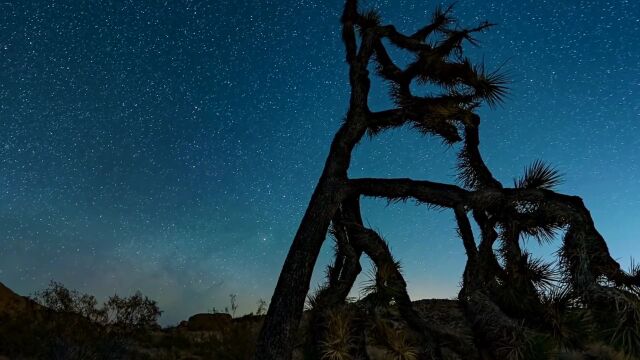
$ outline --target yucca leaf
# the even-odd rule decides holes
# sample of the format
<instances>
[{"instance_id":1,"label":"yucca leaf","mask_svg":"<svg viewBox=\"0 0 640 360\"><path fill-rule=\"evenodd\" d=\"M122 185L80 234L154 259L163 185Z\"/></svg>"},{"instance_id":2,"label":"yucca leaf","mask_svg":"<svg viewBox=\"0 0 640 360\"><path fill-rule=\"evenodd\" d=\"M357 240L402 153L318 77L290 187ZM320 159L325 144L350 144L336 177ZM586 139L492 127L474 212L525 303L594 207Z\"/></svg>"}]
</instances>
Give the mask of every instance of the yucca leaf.
<instances>
[{"instance_id":1,"label":"yucca leaf","mask_svg":"<svg viewBox=\"0 0 640 360\"><path fill-rule=\"evenodd\" d=\"M540 160L535 160L532 164L525 168L525 172L522 178L514 181L514 186L517 188L532 189L545 189L550 190L562 183L562 175L554 168Z\"/></svg>"},{"instance_id":2,"label":"yucca leaf","mask_svg":"<svg viewBox=\"0 0 640 360\"><path fill-rule=\"evenodd\" d=\"M492 108L504 101L508 93L509 77L507 73L503 72L499 69L492 72L487 72L483 63L474 67L477 76L471 84L475 92L475 96L485 101Z\"/></svg>"},{"instance_id":3,"label":"yucca leaf","mask_svg":"<svg viewBox=\"0 0 640 360\"><path fill-rule=\"evenodd\" d=\"M539 288L545 292L553 290L559 282L560 276L559 271L550 263L546 262L539 258L534 258L529 254L525 253L527 271L529 279Z\"/></svg>"},{"instance_id":4,"label":"yucca leaf","mask_svg":"<svg viewBox=\"0 0 640 360\"><path fill-rule=\"evenodd\" d=\"M555 239L558 232L564 228L563 224L551 223L543 223L536 226L523 227L524 234L534 238L540 245L549 244Z\"/></svg>"},{"instance_id":5,"label":"yucca leaf","mask_svg":"<svg viewBox=\"0 0 640 360\"><path fill-rule=\"evenodd\" d=\"M367 28L379 26L381 23L381 17L378 11L374 10L366 10L362 15L361 21L361 25L363 28Z\"/></svg>"}]
</instances>

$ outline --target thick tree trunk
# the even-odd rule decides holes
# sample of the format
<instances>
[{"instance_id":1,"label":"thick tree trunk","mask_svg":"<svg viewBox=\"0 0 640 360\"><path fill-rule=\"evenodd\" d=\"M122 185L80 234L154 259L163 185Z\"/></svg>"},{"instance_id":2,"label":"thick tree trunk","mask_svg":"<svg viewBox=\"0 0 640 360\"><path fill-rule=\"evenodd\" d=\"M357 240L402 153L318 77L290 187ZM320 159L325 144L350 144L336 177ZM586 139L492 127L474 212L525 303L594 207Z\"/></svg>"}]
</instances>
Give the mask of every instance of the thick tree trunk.
<instances>
[{"instance_id":1,"label":"thick tree trunk","mask_svg":"<svg viewBox=\"0 0 640 360\"><path fill-rule=\"evenodd\" d=\"M268 359L272 360L290 358L293 344L310 284L311 275L327 231L332 215L340 202L335 193L326 189L327 185L320 183L313 197L292 244L281 272L259 339L255 356L257 360Z\"/></svg>"},{"instance_id":2,"label":"thick tree trunk","mask_svg":"<svg viewBox=\"0 0 640 360\"><path fill-rule=\"evenodd\" d=\"M362 223L356 197L344 201L336 212L332 221L332 234L335 239L337 247L334 263L328 270L328 283L315 296L315 300L310 315L310 333L306 356L315 359L320 359L322 354L321 345L329 312L343 305L358 275L362 269L359 261L363 250L354 247L352 241L353 235L345 224L351 222ZM345 213L349 213L350 219L345 219Z\"/></svg>"},{"instance_id":3,"label":"thick tree trunk","mask_svg":"<svg viewBox=\"0 0 640 360\"><path fill-rule=\"evenodd\" d=\"M346 194L347 173L353 148L365 133L364 120L355 116L350 116L336 134L322 175L292 243L278 280L258 341L254 360L285 360L290 358L294 340L302 314L306 297L309 290L312 272L329 227L331 220Z\"/></svg>"},{"instance_id":4,"label":"thick tree trunk","mask_svg":"<svg viewBox=\"0 0 640 360\"><path fill-rule=\"evenodd\" d=\"M491 351L496 359L502 359L506 358L504 351L510 347L519 347L521 350L526 348L526 334L523 327L503 313L501 309L497 306L485 292L481 290L469 291L461 302L465 308L467 317L471 321L476 338L476 343L480 349L486 349Z\"/></svg>"},{"instance_id":5,"label":"thick tree trunk","mask_svg":"<svg viewBox=\"0 0 640 360\"><path fill-rule=\"evenodd\" d=\"M354 235L353 231L345 224L353 223L362 225L362 220L360 212L358 197L351 197L345 199L337 211L332 221L333 233L337 246L337 252L334 264L330 269L328 276L328 284L316 297L316 306L320 311L343 303L346 299L362 269L359 261L362 254L362 249L357 247L353 241Z\"/></svg>"}]
</instances>

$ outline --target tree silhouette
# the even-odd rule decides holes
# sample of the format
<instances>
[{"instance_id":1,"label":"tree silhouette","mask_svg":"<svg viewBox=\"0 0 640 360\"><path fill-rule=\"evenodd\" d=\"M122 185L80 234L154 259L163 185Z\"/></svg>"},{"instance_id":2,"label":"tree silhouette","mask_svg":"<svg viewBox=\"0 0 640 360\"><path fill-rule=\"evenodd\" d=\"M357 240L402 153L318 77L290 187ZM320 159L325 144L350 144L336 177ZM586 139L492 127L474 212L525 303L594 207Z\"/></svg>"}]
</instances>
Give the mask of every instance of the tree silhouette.
<instances>
[{"instance_id":1,"label":"tree silhouette","mask_svg":"<svg viewBox=\"0 0 640 360\"><path fill-rule=\"evenodd\" d=\"M603 237L597 231L589 212L579 197L558 194L551 189L560 182L559 173L539 160L526 169L524 176L509 188L497 181L483 160L479 150L479 116L474 112L483 102L492 106L502 101L506 93L507 78L499 72L491 72L463 56L463 43L478 44L474 36L493 25L486 22L470 28L459 28L451 15L451 7L436 9L430 23L409 35L398 32L393 25L383 25L376 11L359 11L356 0L346 0L341 22L351 89L348 113L333 140L325 166L285 261L258 342L255 359L289 359L309 287L311 275L323 242L329 230L336 241L336 256L328 271L328 283L315 297L314 310L318 313L344 302L361 270L359 261L363 253L375 263L377 286L389 290L375 294L381 302L393 301L408 324L422 334L428 358L441 358L439 343L450 340L446 334L427 323L414 313L403 277L384 240L374 231L364 226L360 214L359 198L363 196L397 200L411 199L430 206L453 210L467 258L459 297L479 339L496 358L509 358L505 352L514 351L513 344L527 342L526 337L535 332L557 332L557 325L547 316L550 308L563 310L571 306L589 309L596 318L603 314L601 322L610 320L612 302L618 306L614 314L619 322L614 334L630 356L640 354L640 308L638 304L640 273L637 268L627 274L610 255ZM458 172L461 186L408 179L350 179L347 175L353 149L366 133L374 136L385 130L408 125L425 134L439 136L447 145L462 143L458 158ZM550 265L532 258L519 244L522 236L533 236L543 242L553 240L559 230L564 231L560 255L563 272L555 273ZM395 108L375 113L369 109L370 63L375 65L377 74L388 83ZM395 63L387 51L387 43L413 55L414 61L403 69ZM414 84L437 86L442 92L426 96L415 95L410 88ZM479 246L472 230L469 214L480 228ZM566 341L575 343L580 341L567 335Z\"/></svg>"}]
</instances>

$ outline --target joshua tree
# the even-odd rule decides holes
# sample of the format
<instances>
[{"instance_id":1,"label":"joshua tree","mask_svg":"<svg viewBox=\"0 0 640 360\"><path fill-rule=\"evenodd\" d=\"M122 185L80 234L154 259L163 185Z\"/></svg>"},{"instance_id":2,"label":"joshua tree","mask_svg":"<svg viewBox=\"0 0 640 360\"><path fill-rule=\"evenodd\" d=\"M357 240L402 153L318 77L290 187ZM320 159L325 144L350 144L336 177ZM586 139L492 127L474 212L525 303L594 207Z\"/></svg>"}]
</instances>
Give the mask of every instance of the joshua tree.
<instances>
[{"instance_id":1,"label":"joshua tree","mask_svg":"<svg viewBox=\"0 0 640 360\"><path fill-rule=\"evenodd\" d=\"M316 307L329 308L344 301L361 269L359 259L363 253L373 261L384 284L391 289L390 295L409 325L423 333L425 347L432 358L440 358L438 343L446 336L414 314L404 280L386 244L376 232L364 226L360 215L359 198L365 196L397 200L411 198L421 203L453 210L468 259L464 273L460 298L477 333L497 357L504 358L504 334L525 334L528 330L553 329L553 324L539 320L546 310L542 287L553 282L551 267L530 257L520 246L521 236L536 236L542 241L553 238L556 230L565 230L561 257L572 304L603 310L612 301L626 309L618 314L632 323L640 318L637 299L640 276L637 271L625 273L609 254L607 247L580 198L556 193L550 189L559 181L558 172L541 162L535 162L513 188L507 188L495 179L479 153L479 132L480 118L474 111L484 102L491 106L501 101L506 93L506 78L500 72L487 72L482 64L474 64L463 56L463 42L477 44L474 36L493 25L486 22L470 28L460 28L451 16L451 8L437 8L429 24L408 35L400 33L391 25L382 25L378 13L359 11L356 0L346 0L341 22L351 89L349 108L345 119L333 140L325 166L282 269L258 343L255 359L287 359L291 356L292 344L301 316L313 269L322 244L330 229L337 243L336 259L328 272L328 285L316 296ZM437 136L450 146L461 142L458 167L461 186L406 179L348 179L347 174L353 148L367 132L371 137L385 130L408 125L425 134ZM395 108L374 113L368 106L370 79L368 65L374 62L377 74L389 83ZM415 60L404 68L397 66L387 51L387 43L412 54ZM414 96L410 86L414 83L440 86L442 92L428 96ZM480 242L477 247L469 218L470 213L481 229ZM626 336L638 336L636 324L624 329ZM521 295L524 301L508 302L509 294ZM498 256L493 250L496 241L501 245Z\"/></svg>"}]
</instances>

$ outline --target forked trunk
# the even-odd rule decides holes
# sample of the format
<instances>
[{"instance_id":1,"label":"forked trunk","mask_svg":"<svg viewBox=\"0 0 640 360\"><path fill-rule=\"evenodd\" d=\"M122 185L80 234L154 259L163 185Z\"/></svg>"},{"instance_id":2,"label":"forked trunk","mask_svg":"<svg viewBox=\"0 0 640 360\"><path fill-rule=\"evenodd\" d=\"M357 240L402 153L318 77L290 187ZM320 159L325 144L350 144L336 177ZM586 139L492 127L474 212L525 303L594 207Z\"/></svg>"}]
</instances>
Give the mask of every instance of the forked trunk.
<instances>
[{"instance_id":1,"label":"forked trunk","mask_svg":"<svg viewBox=\"0 0 640 360\"><path fill-rule=\"evenodd\" d=\"M303 311L306 297L310 287L311 276L331 221L346 193L347 172L353 147L363 137L365 128L356 119L348 119L342 126L335 137L323 172L293 241L279 277L258 341L254 360L285 360L291 357L293 344Z\"/></svg>"}]
</instances>

